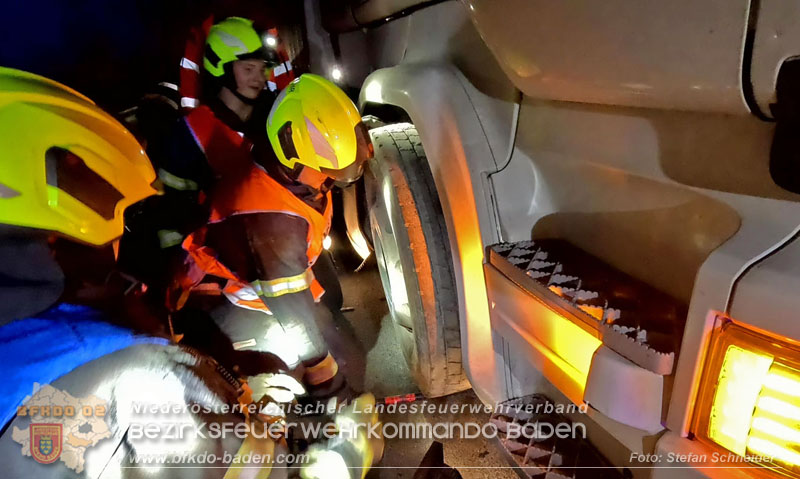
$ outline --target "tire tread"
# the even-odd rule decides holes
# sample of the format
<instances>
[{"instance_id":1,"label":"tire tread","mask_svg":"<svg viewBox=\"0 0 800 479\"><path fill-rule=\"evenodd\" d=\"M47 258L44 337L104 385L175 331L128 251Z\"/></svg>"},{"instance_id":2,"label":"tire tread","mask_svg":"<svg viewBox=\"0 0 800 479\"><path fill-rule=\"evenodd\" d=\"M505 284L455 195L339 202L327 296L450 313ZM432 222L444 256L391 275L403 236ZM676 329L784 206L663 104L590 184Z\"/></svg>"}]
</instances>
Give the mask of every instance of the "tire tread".
<instances>
[{"instance_id":1,"label":"tire tread","mask_svg":"<svg viewBox=\"0 0 800 479\"><path fill-rule=\"evenodd\" d=\"M435 299L437 335L441 344L439 349L430 345L432 358L429 374L431 384L427 385L429 395L439 396L459 391L469 387L463 370L458 298L456 291L452 254L438 194L419 135L413 125L406 123L385 126L372 131L375 144L383 148L395 147L398 151L397 164L405 177L413 198L422 228L433 278Z\"/></svg>"}]
</instances>

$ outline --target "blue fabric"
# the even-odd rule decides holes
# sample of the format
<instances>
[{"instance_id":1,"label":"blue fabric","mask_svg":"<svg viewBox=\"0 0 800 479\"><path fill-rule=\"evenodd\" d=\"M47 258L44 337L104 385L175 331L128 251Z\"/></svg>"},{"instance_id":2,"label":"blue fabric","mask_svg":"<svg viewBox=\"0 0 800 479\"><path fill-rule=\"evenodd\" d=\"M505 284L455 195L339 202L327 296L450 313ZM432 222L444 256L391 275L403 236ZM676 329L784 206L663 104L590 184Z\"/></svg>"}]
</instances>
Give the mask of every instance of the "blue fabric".
<instances>
[{"instance_id":1,"label":"blue fabric","mask_svg":"<svg viewBox=\"0 0 800 479\"><path fill-rule=\"evenodd\" d=\"M48 384L69 372L95 359L136 344L170 344L166 339L136 335L131 330L105 322L103 313L88 307L62 303L35 317L15 321L0 327L0 359L4 373L0 381L0 426L4 426L16 414L16 410L26 396L32 394L33 383Z\"/></svg>"}]
</instances>

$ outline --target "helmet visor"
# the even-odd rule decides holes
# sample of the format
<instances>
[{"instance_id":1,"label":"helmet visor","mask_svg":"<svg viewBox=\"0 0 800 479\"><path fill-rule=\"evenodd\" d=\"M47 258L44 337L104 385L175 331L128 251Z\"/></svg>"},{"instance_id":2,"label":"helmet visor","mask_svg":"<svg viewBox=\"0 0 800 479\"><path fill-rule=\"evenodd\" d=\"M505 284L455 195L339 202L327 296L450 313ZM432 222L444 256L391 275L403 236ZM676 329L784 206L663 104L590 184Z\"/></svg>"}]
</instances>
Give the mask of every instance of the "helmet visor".
<instances>
[{"instance_id":1,"label":"helmet visor","mask_svg":"<svg viewBox=\"0 0 800 479\"><path fill-rule=\"evenodd\" d=\"M363 174L365 163L374 156L374 149L369 136L366 126L363 122L359 122L354 128L357 145L356 158L351 164L344 168L340 169L330 169L321 167L320 171L332 178L337 186L344 187L357 181Z\"/></svg>"},{"instance_id":2,"label":"helmet visor","mask_svg":"<svg viewBox=\"0 0 800 479\"><path fill-rule=\"evenodd\" d=\"M334 180L335 185L343 188L355 182L363 175L364 167L364 162L357 161L343 169L339 169L337 170L320 167L320 171Z\"/></svg>"},{"instance_id":3,"label":"helmet visor","mask_svg":"<svg viewBox=\"0 0 800 479\"><path fill-rule=\"evenodd\" d=\"M55 187L74 198L92 210L106 220L114 219L117 205L124 197L117 189L89 167L81 157L68 150L54 146L46 151L46 180L49 185Z\"/></svg>"}]
</instances>

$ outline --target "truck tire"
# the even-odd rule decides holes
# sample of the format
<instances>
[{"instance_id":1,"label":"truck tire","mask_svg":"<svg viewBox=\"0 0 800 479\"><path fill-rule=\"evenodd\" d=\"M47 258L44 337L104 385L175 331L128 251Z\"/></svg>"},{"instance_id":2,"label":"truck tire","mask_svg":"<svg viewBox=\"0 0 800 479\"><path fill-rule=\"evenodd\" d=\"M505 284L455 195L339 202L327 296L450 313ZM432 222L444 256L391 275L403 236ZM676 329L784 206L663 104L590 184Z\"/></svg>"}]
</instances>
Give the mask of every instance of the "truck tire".
<instances>
[{"instance_id":1,"label":"truck tire","mask_svg":"<svg viewBox=\"0 0 800 479\"><path fill-rule=\"evenodd\" d=\"M450 245L437 192L418 133L412 124L401 123L370 130L376 153L366 173L367 195L370 207L370 226L377 261L396 336L418 387L428 397L438 397L467 389L469 385L463 372L458 304Z\"/></svg>"},{"instance_id":2,"label":"truck tire","mask_svg":"<svg viewBox=\"0 0 800 479\"><path fill-rule=\"evenodd\" d=\"M324 295L322 296L321 301L333 314L339 314L343 305L343 294L337 270L330 252L323 250L312 268L314 276L325 291Z\"/></svg>"}]
</instances>

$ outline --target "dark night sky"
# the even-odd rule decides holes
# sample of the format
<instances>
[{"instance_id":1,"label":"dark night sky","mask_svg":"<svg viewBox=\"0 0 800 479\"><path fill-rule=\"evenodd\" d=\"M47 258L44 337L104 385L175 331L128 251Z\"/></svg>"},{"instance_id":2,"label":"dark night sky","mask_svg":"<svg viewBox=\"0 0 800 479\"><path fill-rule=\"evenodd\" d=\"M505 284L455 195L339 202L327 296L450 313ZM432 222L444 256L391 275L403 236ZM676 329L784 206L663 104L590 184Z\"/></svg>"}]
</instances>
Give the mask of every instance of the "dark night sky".
<instances>
[{"instance_id":1,"label":"dark night sky","mask_svg":"<svg viewBox=\"0 0 800 479\"><path fill-rule=\"evenodd\" d=\"M273 18L284 16L286 10L292 10L296 16L301 0L243 0L237 1L193 0L140 0L136 1L96 0L11 0L4 3L0 17L0 65L17 68L46 76L66 84L89 96L102 106L112 111L118 111L132 105L146 89L160 81L176 81L179 61L189 27L199 23L211 12L219 18L234 14L250 17L262 23L274 23Z\"/></svg>"}]
</instances>

